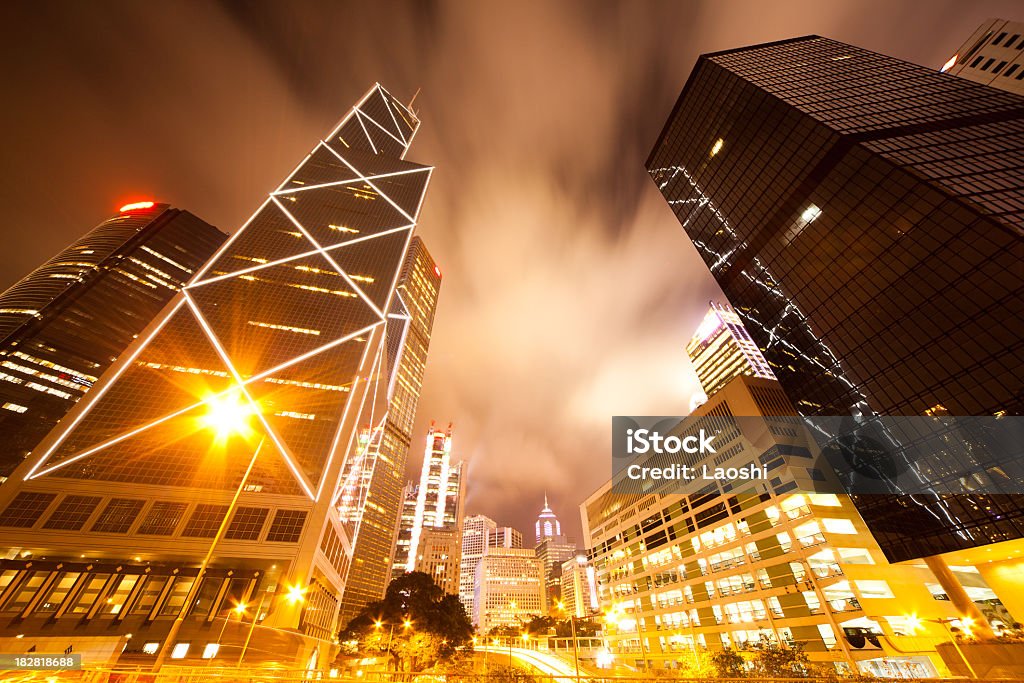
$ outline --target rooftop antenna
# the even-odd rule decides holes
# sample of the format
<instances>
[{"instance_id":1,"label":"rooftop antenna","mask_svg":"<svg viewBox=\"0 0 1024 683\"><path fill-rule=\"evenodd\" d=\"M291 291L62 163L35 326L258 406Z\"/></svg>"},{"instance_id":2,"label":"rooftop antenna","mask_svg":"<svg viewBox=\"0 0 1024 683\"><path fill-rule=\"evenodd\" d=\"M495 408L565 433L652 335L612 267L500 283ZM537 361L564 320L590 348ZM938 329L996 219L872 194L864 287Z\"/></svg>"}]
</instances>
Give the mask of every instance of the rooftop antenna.
<instances>
[{"instance_id":1,"label":"rooftop antenna","mask_svg":"<svg viewBox=\"0 0 1024 683\"><path fill-rule=\"evenodd\" d=\"M413 96L408 105L407 108L414 113L413 105L417 96L421 93L421 88L417 88L416 92Z\"/></svg>"}]
</instances>

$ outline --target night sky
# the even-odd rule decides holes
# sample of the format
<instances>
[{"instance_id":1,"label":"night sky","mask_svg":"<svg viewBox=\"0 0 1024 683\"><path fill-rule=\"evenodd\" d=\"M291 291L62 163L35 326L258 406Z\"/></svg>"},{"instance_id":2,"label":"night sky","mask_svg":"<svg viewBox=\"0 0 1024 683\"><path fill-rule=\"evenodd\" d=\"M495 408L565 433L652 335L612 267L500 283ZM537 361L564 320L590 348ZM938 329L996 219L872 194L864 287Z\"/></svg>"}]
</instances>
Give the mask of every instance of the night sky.
<instances>
[{"instance_id":1,"label":"night sky","mask_svg":"<svg viewBox=\"0 0 1024 683\"><path fill-rule=\"evenodd\" d=\"M815 33L938 68L985 18L1022 19L1020 1L619 2L312 3L291 1L270 3L10 2L0 4L2 162L0 288L7 286L114 212L126 200L154 198L191 211L228 232L233 232L376 80L405 102L421 89L414 104L423 122L408 159L436 167L418 228L444 274L416 433L423 434L431 420L456 423L455 454L472 462L467 513L484 513L531 536L545 487L556 512L579 541L578 504L611 474L607 448L612 414L683 414L697 385L683 349L718 289L642 166L699 53ZM409 473L417 477L423 443L415 442Z\"/></svg>"}]
</instances>

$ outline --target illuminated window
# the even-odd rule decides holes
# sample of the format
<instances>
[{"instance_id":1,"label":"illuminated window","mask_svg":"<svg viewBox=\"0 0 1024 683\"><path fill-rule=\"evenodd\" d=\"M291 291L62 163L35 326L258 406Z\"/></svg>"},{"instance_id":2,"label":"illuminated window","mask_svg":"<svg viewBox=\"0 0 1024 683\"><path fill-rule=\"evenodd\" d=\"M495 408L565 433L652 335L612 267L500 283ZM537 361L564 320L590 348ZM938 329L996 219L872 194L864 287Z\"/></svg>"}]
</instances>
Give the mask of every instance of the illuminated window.
<instances>
[{"instance_id":1,"label":"illuminated window","mask_svg":"<svg viewBox=\"0 0 1024 683\"><path fill-rule=\"evenodd\" d=\"M189 648L190 643L184 642L180 642L175 644L170 656L173 659L183 659L187 655Z\"/></svg>"},{"instance_id":2,"label":"illuminated window","mask_svg":"<svg viewBox=\"0 0 1024 683\"><path fill-rule=\"evenodd\" d=\"M219 649L219 644L215 643L207 643L203 651L202 656L203 659L211 659L215 657Z\"/></svg>"},{"instance_id":3,"label":"illuminated window","mask_svg":"<svg viewBox=\"0 0 1024 683\"><path fill-rule=\"evenodd\" d=\"M159 648L159 642L152 641L144 644L142 648L142 653L150 655L154 655L158 652Z\"/></svg>"},{"instance_id":4,"label":"illuminated window","mask_svg":"<svg viewBox=\"0 0 1024 683\"><path fill-rule=\"evenodd\" d=\"M827 532L839 534L856 534L857 532L854 525L850 520L842 519L825 519L822 520L824 527Z\"/></svg>"},{"instance_id":5,"label":"illuminated window","mask_svg":"<svg viewBox=\"0 0 1024 683\"><path fill-rule=\"evenodd\" d=\"M27 411L27 407L17 404L9 402L5 402L2 407L7 410L18 413L23 413Z\"/></svg>"}]
</instances>

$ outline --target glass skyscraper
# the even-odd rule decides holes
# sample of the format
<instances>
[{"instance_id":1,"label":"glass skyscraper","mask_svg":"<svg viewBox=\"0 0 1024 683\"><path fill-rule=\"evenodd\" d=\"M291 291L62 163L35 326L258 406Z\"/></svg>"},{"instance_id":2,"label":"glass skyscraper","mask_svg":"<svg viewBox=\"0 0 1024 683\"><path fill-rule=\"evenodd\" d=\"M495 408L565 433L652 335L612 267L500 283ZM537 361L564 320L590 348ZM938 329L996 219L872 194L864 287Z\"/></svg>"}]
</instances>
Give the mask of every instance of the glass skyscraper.
<instances>
[{"instance_id":1,"label":"glass skyscraper","mask_svg":"<svg viewBox=\"0 0 1024 683\"><path fill-rule=\"evenodd\" d=\"M9 475L98 379L111 364L228 237L190 213L161 203L139 202L126 206L0 295L0 432L5 436L0 449L0 480Z\"/></svg>"},{"instance_id":2,"label":"glass skyscraper","mask_svg":"<svg viewBox=\"0 0 1024 683\"><path fill-rule=\"evenodd\" d=\"M686 349L706 398L714 394L736 376L745 375L774 380L774 374L737 315L730 306L711 302L709 310Z\"/></svg>"},{"instance_id":3,"label":"glass skyscraper","mask_svg":"<svg viewBox=\"0 0 1024 683\"><path fill-rule=\"evenodd\" d=\"M451 423L445 431L432 425L427 434L420 479L417 486L406 489L405 511L411 510L411 516L404 511L401 516L393 561L392 578L396 578L406 572L418 571L421 558L421 538L426 529L444 529L457 531L451 542L451 556L457 558L461 548L461 537L463 521L463 499L468 467L465 461L454 463L452 457L453 432ZM458 585L456 576L454 583L456 590ZM410 499L415 494L415 503Z\"/></svg>"},{"instance_id":4,"label":"glass skyscraper","mask_svg":"<svg viewBox=\"0 0 1024 683\"><path fill-rule=\"evenodd\" d=\"M353 532L353 554L341 609L341 622L346 623L367 603L383 597L390 576L400 514L406 463L411 443L416 411L425 372L431 332L441 281L441 272L420 238L414 235L402 269L389 321L387 352L392 373L388 386L388 408L382 425L377 425L372 440L368 429L366 446L352 460L345 477L345 488L339 508L343 520L351 525Z\"/></svg>"},{"instance_id":5,"label":"glass skyscraper","mask_svg":"<svg viewBox=\"0 0 1024 683\"><path fill-rule=\"evenodd\" d=\"M0 489L0 531L5 545L33 557L33 562L3 560L4 577L17 587L3 594L0 613L20 614L19 633L31 632L58 614L52 634L78 638L111 638L130 631L135 637L120 658L139 661L173 645L172 658L209 660L209 652L233 662L248 625L226 620L236 604L249 605L249 617L273 629L257 629L254 638L271 638L261 647L279 659L305 662L329 656L351 552L351 539L336 509L346 457L357 449L360 426L375 421L391 375L386 326L432 168L403 160L420 122L413 112L376 84L173 299L162 317L151 326ZM241 496L192 605L184 600L237 490ZM177 615L189 616L176 644L161 642ZM83 611L91 621L85 629L59 618Z\"/></svg>"},{"instance_id":6,"label":"glass skyscraper","mask_svg":"<svg viewBox=\"0 0 1024 683\"><path fill-rule=\"evenodd\" d=\"M701 56L646 164L649 172L798 410L805 415L1019 415L1024 407L1024 274L1024 184L1020 170L1024 140L1024 97L825 38L810 36ZM1024 501L1014 495L857 495L855 503L890 559L908 559L1024 536ZM998 478L999 463L981 459L954 467L939 461L917 463L925 476L948 477L952 489L965 468Z\"/></svg>"}]
</instances>

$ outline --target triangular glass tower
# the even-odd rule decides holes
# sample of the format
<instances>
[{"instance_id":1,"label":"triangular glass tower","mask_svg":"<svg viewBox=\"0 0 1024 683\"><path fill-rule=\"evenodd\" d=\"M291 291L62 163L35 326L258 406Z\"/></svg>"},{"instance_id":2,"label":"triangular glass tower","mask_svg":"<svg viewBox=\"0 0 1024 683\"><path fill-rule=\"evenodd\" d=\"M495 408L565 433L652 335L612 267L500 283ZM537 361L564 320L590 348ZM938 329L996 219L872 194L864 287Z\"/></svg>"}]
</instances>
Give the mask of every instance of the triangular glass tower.
<instances>
[{"instance_id":1,"label":"triangular glass tower","mask_svg":"<svg viewBox=\"0 0 1024 683\"><path fill-rule=\"evenodd\" d=\"M347 572L350 539L335 509L346 455L358 452L357 436L361 423L382 420L393 378L394 351L387 335L404 335L407 317L395 291L432 169L403 160L420 120L378 84L374 86L191 280L85 398L34 451L0 494L0 510L21 510L19 501L47 501L30 524L3 531L13 545L45 548L47 558L78 558L82 547L99 548L101 556L128 560L124 538L140 557L183 566L202 553L173 539L208 537L216 509L224 510L242 480L257 442L264 445L247 480L224 545L218 546L216 564L244 566L255 578L244 590L250 600L261 591L273 593L283 582L308 588L302 610L279 610L277 625L328 638L335 634L337 608ZM70 492L91 506L74 528L49 524ZM116 540L99 523L113 504L136 515L121 522ZM213 615L238 591L209 587ZM160 534L151 533L153 515L161 516Z\"/></svg>"}]
</instances>

